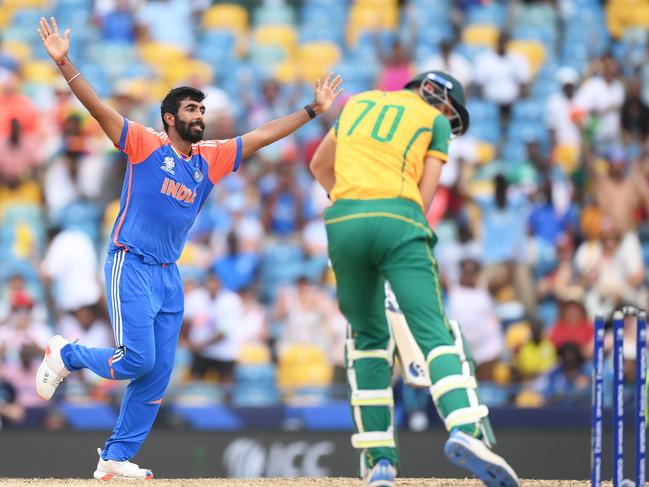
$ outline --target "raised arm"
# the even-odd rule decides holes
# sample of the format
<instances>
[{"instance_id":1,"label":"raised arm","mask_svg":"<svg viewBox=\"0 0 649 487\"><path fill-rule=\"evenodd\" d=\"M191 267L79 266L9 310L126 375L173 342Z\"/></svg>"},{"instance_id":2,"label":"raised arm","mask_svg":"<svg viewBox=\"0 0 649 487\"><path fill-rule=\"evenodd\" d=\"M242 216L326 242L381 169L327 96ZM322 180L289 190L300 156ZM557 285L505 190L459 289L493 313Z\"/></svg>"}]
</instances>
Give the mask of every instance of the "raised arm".
<instances>
[{"instance_id":1,"label":"raised arm","mask_svg":"<svg viewBox=\"0 0 649 487\"><path fill-rule=\"evenodd\" d=\"M339 75L332 79L332 73L330 73L322 84L317 79L314 95L314 101L303 109L283 117L267 122L260 127L242 136L242 158L249 157L260 149L277 141L291 134L321 113L327 111L343 90L340 86L343 80Z\"/></svg>"},{"instance_id":2,"label":"raised arm","mask_svg":"<svg viewBox=\"0 0 649 487\"><path fill-rule=\"evenodd\" d=\"M66 29L63 36L60 35L56 21L54 17L50 17L51 26L45 18L41 17L38 30L39 35L49 55L59 68L74 95L97 121L110 140L118 146L124 123L123 117L115 110L103 102L91 85L81 74L68 57L70 29Z\"/></svg>"}]
</instances>

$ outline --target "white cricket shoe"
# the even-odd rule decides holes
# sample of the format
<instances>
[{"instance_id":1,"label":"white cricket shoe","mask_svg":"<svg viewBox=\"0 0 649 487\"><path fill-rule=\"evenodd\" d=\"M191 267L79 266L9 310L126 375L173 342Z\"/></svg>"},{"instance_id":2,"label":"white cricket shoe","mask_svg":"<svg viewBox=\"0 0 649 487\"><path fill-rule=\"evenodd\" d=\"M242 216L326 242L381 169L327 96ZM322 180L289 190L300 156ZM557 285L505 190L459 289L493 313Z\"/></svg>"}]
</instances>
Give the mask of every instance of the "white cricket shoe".
<instances>
[{"instance_id":1,"label":"white cricket shoe","mask_svg":"<svg viewBox=\"0 0 649 487\"><path fill-rule=\"evenodd\" d=\"M454 430L447 441L444 448L445 455L452 463L469 471L477 477L488 487L519 487L519 479L510 465L501 457L490 450L484 442L468 435L459 430Z\"/></svg>"},{"instance_id":2,"label":"white cricket shoe","mask_svg":"<svg viewBox=\"0 0 649 487\"><path fill-rule=\"evenodd\" d=\"M101 449L96 449L100 456L97 467L93 475L95 479L104 481L113 480L149 480L153 479L153 473L149 470L140 468L137 464L126 461L104 460L101 456Z\"/></svg>"},{"instance_id":3,"label":"white cricket shoe","mask_svg":"<svg viewBox=\"0 0 649 487\"><path fill-rule=\"evenodd\" d=\"M38 395L45 400L49 400L52 396L65 377L71 373L66 368L61 357L61 349L71 342L59 335L55 335L49 340L45 350L44 358L38 369L36 376L36 387Z\"/></svg>"}]
</instances>

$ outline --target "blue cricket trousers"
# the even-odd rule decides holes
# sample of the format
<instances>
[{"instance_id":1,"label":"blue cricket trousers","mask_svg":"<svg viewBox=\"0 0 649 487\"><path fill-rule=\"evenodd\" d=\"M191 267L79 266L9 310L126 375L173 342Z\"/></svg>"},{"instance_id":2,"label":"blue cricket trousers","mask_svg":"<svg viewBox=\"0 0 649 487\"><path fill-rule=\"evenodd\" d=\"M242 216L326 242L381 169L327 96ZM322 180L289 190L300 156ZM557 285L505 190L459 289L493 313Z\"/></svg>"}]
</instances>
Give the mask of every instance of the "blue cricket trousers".
<instances>
[{"instance_id":1,"label":"blue cricket trousers","mask_svg":"<svg viewBox=\"0 0 649 487\"><path fill-rule=\"evenodd\" d=\"M101 454L102 458L120 461L128 460L135 456L151 429L170 379L183 315L184 303L182 282L177 266L173 264L145 264L142 257L124 250L108 255L105 268L107 303L114 332L116 348L90 348L77 344L66 345L62 351L62 358L68 370L87 368L104 378L116 380L131 379L121 405L118 420Z\"/></svg>"}]
</instances>

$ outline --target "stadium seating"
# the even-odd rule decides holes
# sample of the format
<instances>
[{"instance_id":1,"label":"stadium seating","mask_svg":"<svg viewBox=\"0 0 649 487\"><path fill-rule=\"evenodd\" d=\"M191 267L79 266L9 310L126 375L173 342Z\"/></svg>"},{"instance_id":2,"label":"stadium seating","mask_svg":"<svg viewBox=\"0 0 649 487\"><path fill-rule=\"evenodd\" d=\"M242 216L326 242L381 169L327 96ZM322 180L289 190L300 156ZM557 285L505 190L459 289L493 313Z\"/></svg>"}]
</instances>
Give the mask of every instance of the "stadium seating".
<instances>
[{"instance_id":1,"label":"stadium seating","mask_svg":"<svg viewBox=\"0 0 649 487\"><path fill-rule=\"evenodd\" d=\"M495 46L499 35L506 30L512 36L507 48L526 59L534 76L528 88L512 105L511 116L501 124L499 107L483 99L478 86L467 86L472 160L478 164L462 166L468 177L462 199L493 193L492 177L499 171L515 173L528 159L528 142L539 142L543 153L577 180L581 162L575 146L551 146L545 119L546 99L560 88L555 78L558 68L572 65L584 79L592 73L595 58L609 51L623 63L623 75L632 76L645 67L649 35L649 5L639 0L571 0L563 2L523 2L514 8L505 0L458 2L450 0L409 0L401 11L398 0L308 0L267 5L257 2L205 2L194 11L186 43L161 42L139 25L132 41L113 42L104 38L98 12L100 2L88 0L5 0L0 4L1 55L18 66L23 92L31 96L48 125L58 104L52 88L62 80L33 30L41 15L56 14L61 28L73 28L70 56L101 96L119 104L114 94L127 92L137 99L132 114L148 125L159 127L159 100L173 87L196 77L201 85L212 85L224 91L233 116L230 126L219 127L227 137L255 128L249 117L257 111L262 81L273 77L280 82L281 110L298 109L312 99L311 81L333 69L345 78L345 96L373 88L383 65L376 46L386 56L395 40L411 40L413 68L437 54L442 41L452 40L456 51L473 63L480 54ZM314 346L290 346L274 365L268 346L244 346L235 371L235 382L231 389L201 382L188 382L187 372L192 356L183 343L179 357L180 371L169 396L175 414L202 429L237 429L243 421L222 404L243 408L290 406L286 414L312 429L352 427L347 403L336 403L331 362ZM46 232L54 226L79 229L88 235L104 256L106 240L118 212L119 201L76 201L54 216L45 210L40 179L30 179L16 187L0 183L0 287L15 273L25 277L29 291L42 306L46 292L37 267L47 248ZM233 217L223 203L223 194L255 190L259 173L274 172L274 163L250 161L242 176L222 180L197 221L179 263L184 280L203 282L212 259L222 255L224 234L231 228ZM282 239L266 228L257 248L260 265L254 288L267 311L272 312L278 290L304 276L319 286L328 262L324 255L306 256L299 232ZM507 367L512 366L517 349L530 340L530 329L511 285L495 296L508 343ZM483 386L484 401L495 407L515 401L522 406L538 406L544 401L539 395L496 378ZM75 428L111 426L115 416L108 407L62 403L61 411ZM476 210L452 197L450 215L436 230L441 242L452 243L457 239L456 211L475 224L480 217ZM316 145L331 120L306 125L291 140L300 163L307 144ZM540 248L533 269L537 277L551 272L557 260L553 247ZM538 303L537 317L548 327L558 319L558 304L551 297ZM97 136L98 126L84 126L95 154L104 154L112 147ZM305 164L296 180L301 191L309 195L312 181ZM43 142L48 164L58 157L60 141ZM265 193L256 208L245 208L259 221L267 200ZM649 266L649 237L641 235L643 259ZM169 20L159 12L150 20L153 25Z\"/></svg>"}]
</instances>

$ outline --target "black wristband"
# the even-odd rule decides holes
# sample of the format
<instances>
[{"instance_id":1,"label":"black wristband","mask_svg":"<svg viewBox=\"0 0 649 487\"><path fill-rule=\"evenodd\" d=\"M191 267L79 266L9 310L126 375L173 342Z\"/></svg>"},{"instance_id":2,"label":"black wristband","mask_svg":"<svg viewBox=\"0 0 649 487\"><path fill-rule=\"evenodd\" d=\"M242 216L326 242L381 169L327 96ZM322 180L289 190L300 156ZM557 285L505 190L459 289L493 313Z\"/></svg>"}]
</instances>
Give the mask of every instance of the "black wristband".
<instances>
[{"instance_id":1,"label":"black wristband","mask_svg":"<svg viewBox=\"0 0 649 487\"><path fill-rule=\"evenodd\" d=\"M317 114L311 104L308 104L303 107L304 109L308 114L311 119L313 119L317 117Z\"/></svg>"}]
</instances>

